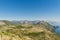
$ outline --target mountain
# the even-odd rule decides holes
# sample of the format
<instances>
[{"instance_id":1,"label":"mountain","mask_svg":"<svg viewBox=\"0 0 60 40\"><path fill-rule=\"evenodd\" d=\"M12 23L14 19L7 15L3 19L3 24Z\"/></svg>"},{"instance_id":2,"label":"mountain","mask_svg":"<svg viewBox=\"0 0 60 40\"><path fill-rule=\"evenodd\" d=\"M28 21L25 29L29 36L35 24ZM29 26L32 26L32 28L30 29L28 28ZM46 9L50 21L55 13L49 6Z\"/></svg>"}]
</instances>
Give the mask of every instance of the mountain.
<instances>
[{"instance_id":1,"label":"mountain","mask_svg":"<svg viewBox=\"0 0 60 40\"><path fill-rule=\"evenodd\" d=\"M13 21L2 21L6 24L8 24L7 28L6 26L0 27L0 40L60 40L60 36L53 31L51 30L53 30L55 26L52 25L47 22L43 21L17 21L19 22L15 21L11 22ZM17 22L16 25L12 25L11 23L16 24L13 22ZM21 24L21 22L22 22L22 23ZM19 24L19 25L18 26L18 24Z\"/></svg>"}]
</instances>

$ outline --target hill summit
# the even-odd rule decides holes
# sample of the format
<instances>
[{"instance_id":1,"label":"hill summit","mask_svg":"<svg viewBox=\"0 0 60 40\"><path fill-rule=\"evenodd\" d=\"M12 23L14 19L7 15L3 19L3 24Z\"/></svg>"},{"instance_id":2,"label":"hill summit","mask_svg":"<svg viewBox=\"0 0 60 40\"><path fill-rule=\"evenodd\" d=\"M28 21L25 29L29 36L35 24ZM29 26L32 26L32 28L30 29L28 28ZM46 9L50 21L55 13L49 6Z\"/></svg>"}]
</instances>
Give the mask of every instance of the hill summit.
<instances>
[{"instance_id":1,"label":"hill summit","mask_svg":"<svg viewBox=\"0 0 60 40\"><path fill-rule=\"evenodd\" d=\"M2 23L0 24L6 24L0 27L0 40L60 40L60 36L56 34L53 30L54 30L54 26L48 23L49 22L41 21L26 21L26 24L24 20L23 22L18 21L20 22L15 21L17 22L15 23L11 21L1 21Z\"/></svg>"}]
</instances>

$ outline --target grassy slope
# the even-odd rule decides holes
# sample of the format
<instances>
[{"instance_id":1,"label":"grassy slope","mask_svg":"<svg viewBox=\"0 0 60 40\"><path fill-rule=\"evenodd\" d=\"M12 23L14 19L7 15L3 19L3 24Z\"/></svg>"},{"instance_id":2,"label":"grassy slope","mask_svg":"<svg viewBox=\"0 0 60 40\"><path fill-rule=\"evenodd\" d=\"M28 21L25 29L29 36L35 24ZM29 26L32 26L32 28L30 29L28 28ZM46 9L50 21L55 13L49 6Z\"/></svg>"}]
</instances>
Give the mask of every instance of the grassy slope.
<instances>
[{"instance_id":1,"label":"grassy slope","mask_svg":"<svg viewBox=\"0 0 60 40\"><path fill-rule=\"evenodd\" d=\"M60 40L60 36L59 36L50 30L54 29L53 28L52 25L49 24L45 22L42 22L38 25L33 25L26 27L27 25L22 26L20 25L12 27L13 26L5 27L1 27L0 30L0 38L2 38L2 40L6 39L7 40ZM48 28L49 28L49 29L48 30Z\"/></svg>"}]
</instances>

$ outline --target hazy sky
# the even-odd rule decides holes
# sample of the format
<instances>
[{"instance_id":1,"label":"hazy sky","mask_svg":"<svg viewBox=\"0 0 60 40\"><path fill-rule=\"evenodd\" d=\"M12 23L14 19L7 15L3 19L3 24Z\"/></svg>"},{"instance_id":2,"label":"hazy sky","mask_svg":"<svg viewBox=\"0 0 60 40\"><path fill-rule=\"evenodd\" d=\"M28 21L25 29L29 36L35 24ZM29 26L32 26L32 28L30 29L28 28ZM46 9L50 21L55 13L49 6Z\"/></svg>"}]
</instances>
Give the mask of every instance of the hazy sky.
<instances>
[{"instance_id":1,"label":"hazy sky","mask_svg":"<svg viewBox=\"0 0 60 40\"><path fill-rule=\"evenodd\" d=\"M46 20L52 20L55 21L53 20L60 21L60 1L58 0L0 0L0 20L43 20L41 19Z\"/></svg>"}]
</instances>

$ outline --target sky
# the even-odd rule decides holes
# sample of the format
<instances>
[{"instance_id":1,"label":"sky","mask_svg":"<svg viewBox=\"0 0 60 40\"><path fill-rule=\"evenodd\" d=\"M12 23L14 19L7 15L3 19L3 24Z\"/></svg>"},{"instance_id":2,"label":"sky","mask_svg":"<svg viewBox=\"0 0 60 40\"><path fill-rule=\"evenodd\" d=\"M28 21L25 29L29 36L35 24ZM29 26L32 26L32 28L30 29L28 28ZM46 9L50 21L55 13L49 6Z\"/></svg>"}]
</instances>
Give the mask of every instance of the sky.
<instances>
[{"instance_id":1,"label":"sky","mask_svg":"<svg viewBox=\"0 0 60 40\"><path fill-rule=\"evenodd\" d=\"M60 21L60 0L0 0L0 20L47 20L56 21Z\"/></svg>"}]
</instances>

